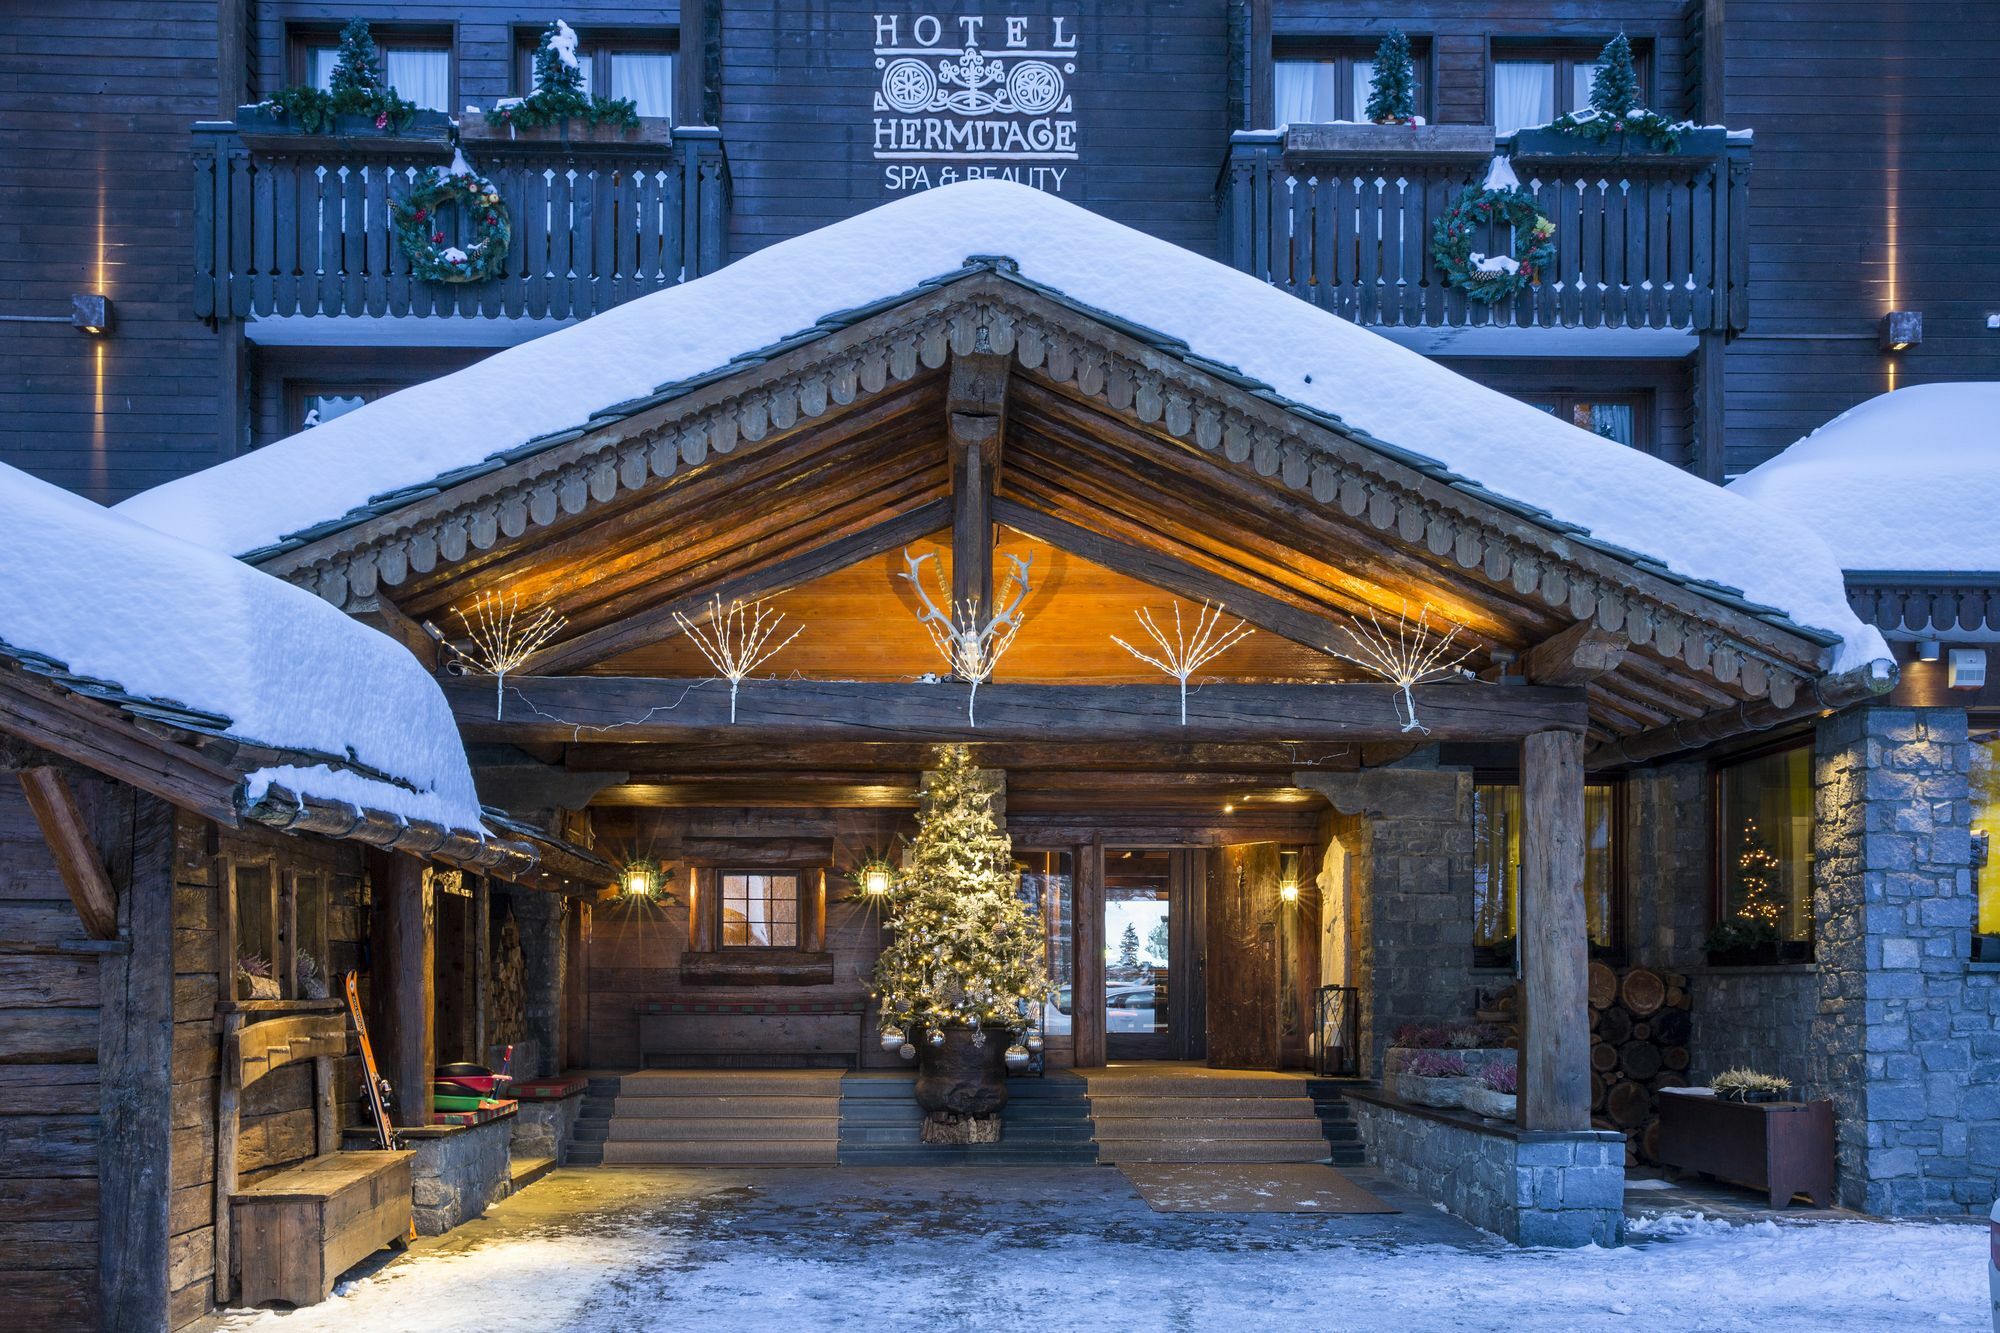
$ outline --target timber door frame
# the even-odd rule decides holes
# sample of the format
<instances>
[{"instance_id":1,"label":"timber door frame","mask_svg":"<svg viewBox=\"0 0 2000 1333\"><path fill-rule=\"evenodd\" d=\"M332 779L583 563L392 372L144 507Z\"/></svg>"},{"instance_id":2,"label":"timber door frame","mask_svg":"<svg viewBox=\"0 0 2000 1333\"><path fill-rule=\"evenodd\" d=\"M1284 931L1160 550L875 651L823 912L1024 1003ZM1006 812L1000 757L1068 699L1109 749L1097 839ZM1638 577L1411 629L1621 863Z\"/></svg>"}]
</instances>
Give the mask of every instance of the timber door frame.
<instances>
[{"instance_id":1,"label":"timber door frame","mask_svg":"<svg viewBox=\"0 0 2000 1333\"><path fill-rule=\"evenodd\" d=\"M1205 999L1206 953L1205 857L1200 847L1146 842L1101 841L1092 849L1099 859L1097 883L1098 948L1110 943L1104 933L1103 914L1108 900L1105 863L1113 852L1163 853L1167 858L1167 877L1170 969L1166 1034L1157 1038L1109 1032L1102 969L1098 970L1097 983L1087 997L1079 993L1076 1004L1088 1003L1097 1011L1097 1025L1103 1029L1106 1061L1159 1060L1197 1060L1205 1058L1207 1039ZM1158 1044L1156 1049L1130 1049L1134 1041Z\"/></svg>"}]
</instances>

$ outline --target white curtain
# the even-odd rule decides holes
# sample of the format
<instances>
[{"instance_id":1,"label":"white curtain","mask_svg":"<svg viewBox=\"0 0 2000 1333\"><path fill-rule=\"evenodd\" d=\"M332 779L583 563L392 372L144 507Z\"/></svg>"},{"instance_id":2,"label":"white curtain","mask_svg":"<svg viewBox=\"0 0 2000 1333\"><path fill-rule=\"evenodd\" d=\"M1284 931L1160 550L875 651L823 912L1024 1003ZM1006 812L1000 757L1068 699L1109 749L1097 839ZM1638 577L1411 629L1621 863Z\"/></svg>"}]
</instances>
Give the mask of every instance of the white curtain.
<instances>
[{"instance_id":1,"label":"white curtain","mask_svg":"<svg viewBox=\"0 0 2000 1333\"><path fill-rule=\"evenodd\" d=\"M305 401L308 419L317 424L323 424L337 417L357 409L367 401L360 395L317 394L308 396Z\"/></svg>"},{"instance_id":2,"label":"white curtain","mask_svg":"<svg viewBox=\"0 0 2000 1333\"><path fill-rule=\"evenodd\" d=\"M611 97L632 99L638 116L672 118L674 71L674 55L669 52L615 52L611 54Z\"/></svg>"},{"instance_id":3,"label":"white curtain","mask_svg":"<svg viewBox=\"0 0 2000 1333\"><path fill-rule=\"evenodd\" d=\"M443 111L449 109L450 52L446 50L392 50L383 52L383 72L386 80L399 96L424 109Z\"/></svg>"},{"instance_id":4,"label":"white curtain","mask_svg":"<svg viewBox=\"0 0 2000 1333\"><path fill-rule=\"evenodd\" d=\"M1375 64L1372 59L1356 59L1353 63L1353 103L1349 118L1357 122L1368 122L1367 108L1372 92Z\"/></svg>"},{"instance_id":5,"label":"white curtain","mask_svg":"<svg viewBox=\"0 0 2000 1333\"><path fill-rule=\"evenodd\" d=\"M1591 404L1589 408L1589 428L1599 436L1628 445L1635 443L1635 420L1633 407L1629 404Z\"/></svg>"},{"instance_id":6,"label":"white curtain","mask_svg":"<svg viewBox=\"0 0 2000 1333\"><path fill-rule=\"evenodd\" d=\"M322 91L330 90L332 75L337 62L337 48L333 46L315 46L307 50L307 84Z\"/></svg>"},{"instance_id":7,"label":"white curtain","mask_svg":"<svg viewBox=\"0 0 2000 1333\"><path fill-rule=\"evenodd\" d=\"M1495 61L1493 101L1495 133L1508 134L1525 127L1544 125L1554 118L1554 66L1550 61Z\"/></svg>"},{"instance_id":8,"label":"white curtain","mask_svg":"<svg viewBox=\"0 0 2000 1333\"><path fill-rule=\"evenodd\" d=\"M1279 60L1274 62L1275 125L1325 123L1340 119L1340 109L1337 105L1337 66L1333 61Z\"/></svg>"},{"instance_id":9,"label":"white curtain","mask_svg":"<svg viewBox=\"0 0 2000 1333\"><path fill-rule=\"evenodd\" d=\"M1580 64L1573 66L1573 82L1571 111L1583 111L1591 105L1591 93L1595 76L1599 66L1595 64Z\"/></svg>"}]
</instances>

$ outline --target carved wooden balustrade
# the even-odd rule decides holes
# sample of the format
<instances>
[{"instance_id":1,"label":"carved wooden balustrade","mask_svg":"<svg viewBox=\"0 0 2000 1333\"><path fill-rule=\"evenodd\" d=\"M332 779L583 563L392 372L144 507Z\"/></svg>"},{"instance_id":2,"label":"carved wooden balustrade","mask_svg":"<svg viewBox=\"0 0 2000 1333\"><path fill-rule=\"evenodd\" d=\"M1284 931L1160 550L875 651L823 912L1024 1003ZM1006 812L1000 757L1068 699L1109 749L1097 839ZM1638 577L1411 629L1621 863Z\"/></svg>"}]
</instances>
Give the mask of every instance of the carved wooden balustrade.
<instances>
[{"instance_id":1,"label":"carved wooden balustrade","mask_svg":"<svg viewBox=\"0 0 2000 1333\"><path fill-rule=\"evenodd\" d=\"M728 180L719 132L705 127L680 128L635 142L565 142L484 137L466 145L477 169L496 184L511 216L511 246L502 275L480 283L442 284L415 279L395 238L390 209L420 169L449 162L451 148L439 139L265 135L224 122L197 125L194 150L195 300L197 314L218 321L298 315L582 317L717 268L725 261ZM460 244L468 231L453 209L439 220L451 243Z\"/></svg>"},{"instance_id":2,"label":"carved wooden balustrade","mask_svg":"<svg viewBox=\"0 0 2000 1333\"><path fill-rule=\"evenodd\" d=\"M1677 153L1618 152L1529 130L1497 144L1555 227L1555 269L1518 296L1488 306L1449 286L1432 259L1432 225L1468 187L1484 181L1496 144L1490 128L1463 126L1404 128L1341 125L1236 134L1221 184L1221 255L1235 267L1366 326L1614 328L1734 333L1748 320L1748 140L1716 130L1692 131ZM1513 241L1503 226L1473 240L1474 251L1508 256Z\"/></svg>"}]
</instances>

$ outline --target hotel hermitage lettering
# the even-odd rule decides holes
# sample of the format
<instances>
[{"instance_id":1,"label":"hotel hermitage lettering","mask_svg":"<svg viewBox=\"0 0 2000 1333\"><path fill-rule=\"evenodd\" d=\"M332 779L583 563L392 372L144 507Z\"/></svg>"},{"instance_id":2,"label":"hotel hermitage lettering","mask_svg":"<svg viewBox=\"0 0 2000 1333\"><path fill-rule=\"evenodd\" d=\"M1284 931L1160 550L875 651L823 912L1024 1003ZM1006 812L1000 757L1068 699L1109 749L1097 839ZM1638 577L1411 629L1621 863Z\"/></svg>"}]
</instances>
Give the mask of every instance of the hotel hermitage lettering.
<instances>
[{"instance_id":1,"label":"hotel hermitage lettering","mask_svg":"<svg viewBox=\"0 0 2000 1333\"><path fill-rule=\"evenodd\" d=\"M969 178L1003 178L1060 194L1078 152L1071 86L1077 71L1077 20L1068 16L1020 16L875 14L874 63L880 77L873 99L873 157L883 165L885 187L892 191L918 190Z\"/></svg>"}]
</instances>

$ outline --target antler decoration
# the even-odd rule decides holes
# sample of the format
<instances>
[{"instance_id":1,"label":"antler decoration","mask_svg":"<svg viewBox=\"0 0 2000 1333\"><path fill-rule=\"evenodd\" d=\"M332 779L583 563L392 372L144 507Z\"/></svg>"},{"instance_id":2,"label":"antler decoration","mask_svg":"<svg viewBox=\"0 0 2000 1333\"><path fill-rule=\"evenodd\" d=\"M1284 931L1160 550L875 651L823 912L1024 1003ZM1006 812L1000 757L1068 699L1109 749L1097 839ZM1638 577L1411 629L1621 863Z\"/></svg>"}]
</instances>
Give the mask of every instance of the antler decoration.
<instances>
[{"instance_id":1,"label":"antler decoration","mask_svg":"<svg viewBox=\"0 0 2000 1333\"><path fill-rule=\"evenodd\" d=\"M1171 640L1155 620L1150 607L1134 612L1140 625L1158 646L1157 656L1113 634L1110 638L1134 657L1177 679L1180 688L1180 724L1187 725L1187 681L1196 671L1254 632L1253 628L1240 619L1233 625L1223 629L1224 604L1204 601L1193 627L1184 627L1178 600L1173 605L1173 634Z\"/></svg>"},{"instance_id":2,"label":"antler decoration","mask_svg":"<svg viewBox=\"0 0 2000 1333\"><path fill-rule=\"evenodd\" d=\"M1416 685L1452 675L1474 650L1474 644L1459 645L1453 653L1454 643L1463 626L1454 623L1440 638L1428 623L1428 604L1423 606L1415 622L1408 619L1406 602L1402 605L1393 636L1370 609L1368 627L1344 626L1354 650L1348 651L1329 645L1325 650L1399 686L1399 710L1403 732L1429 732L1419 721L1412 691Z\"/></svg>"},{"instance_id":3,"label":"antler decoration","mask_svg":"<svg viewBox=\"0 0 2000 1333\"><path fill-rule=\"evenodd\" d=\"M496 677L496 721L502 717L505 677L556 636L568 622L550 606L531 613L521 612L519 592L504 594L490 590L474 600L470 609L452 607L471 645L470 651L451 642L446 645L469 669Z\"/></svg>"},{"instance_id":4,"label":"antler decoration","mask_svg":"<svg viewBox=\"0 0 2000 1333\"><path fill-rule=\"evenodd\" d=\"M976 727L975 703L978 687L990 677L1024 623L1021 608L1031 590L1032 558L1008 554L1010 573L1003 591L995 597L999 607L991 617L981 621L981 608L976 597L953 605L940 563L932 566L941 597L953 610L948 613L926 591L920 570L926 561L935 561L935 551L913 558L905 548L906 571L900 576L908 581L922 605L918 618L956 678L969 682L968 725Z\"/></svg>"},{"instance_id":5,"label":"antler decoration","mask_svg":"<svg viewBox=\"0 0 2000 1333\"><path fill-rule=\"evenodd\" d=\"M730 683L730 722L735 723L738 686L753 671L785 648L804 631L801 625L776 644L772 643L786 616L766 606L761 599L747 607L739 598L725 606L719 594L713 598L706 627L675 611L675 620L717 672Z\"/></svg>"}]
</instances>

